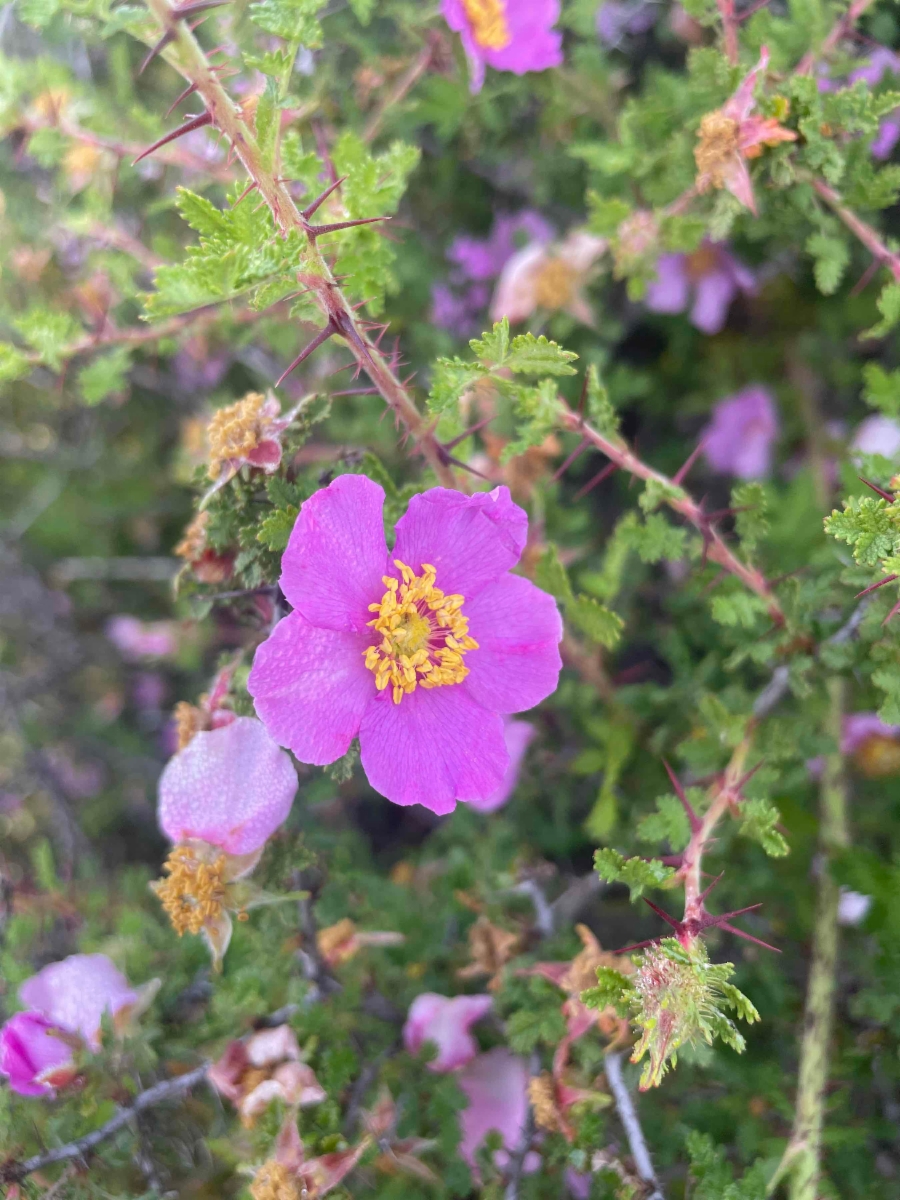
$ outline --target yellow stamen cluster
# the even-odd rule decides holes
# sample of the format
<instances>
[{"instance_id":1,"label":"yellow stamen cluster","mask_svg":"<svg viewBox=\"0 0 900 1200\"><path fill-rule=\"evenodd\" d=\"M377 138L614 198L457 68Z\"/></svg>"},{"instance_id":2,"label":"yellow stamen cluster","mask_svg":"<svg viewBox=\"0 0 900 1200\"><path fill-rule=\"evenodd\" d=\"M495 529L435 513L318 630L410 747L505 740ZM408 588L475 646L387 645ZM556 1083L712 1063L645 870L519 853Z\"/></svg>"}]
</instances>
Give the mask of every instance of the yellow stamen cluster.
<instances>
[{"instance_id":1,"label":"yellow stamen cluster","mask_svg":"<svg viewBox=\"0 0 900 1200\"><path fill-rule=\"evenodd\" d=\"M485 49L498 50L505 48L509 44L511 37L502 0L463 0L463 6L471 26L474 39L478 45Z\"/></svg>"},{"instance_id":2,"label":"yellow stamen cluster","mask_svg":"<svg viewBox=\"0 0 900 1200\"><path fill-rule=\"evenodd\" d=\"M215 411L207 430L207 438L209 445L209 477L218 480L224 465L230 460L245 458L257 447L262 439L262 410L266 399L262 394L250 392L242 400Z\"/></svg>"},{"instance_id":3,"label":"yellow stamen cluster","mask_svg":"<svg viewBox=\"0 0 900 1200\"><path fill-rule=\"evenodd\" d=\"M180 701L175 707L172 714L175 725L178 751L183 750L190 742L197 733L206 729L208 724L206 716L202 709L185 701Z\"/></svg>"},{"instance_id":4,"label":"yellow stamen cluster","mask_svg":"<svg viewBox=\"0 0 900 1200\"><path fill-rule=\"evenodd\" d=\"M370 605L369 609L378 615L368 623L383 639L365 651L365 665L375 673L378 691L391 686L394 704L399 704L403 696L413 692L418 685L429 688L462 682L469 672L463 663L463 654L478 647L478 643L468 635L468 620L460 613L465 598L460 595L446 595L435 587L436 571L433 566L423 563L421 577L399 560L393 560L402 576L402 582L389 576L382 577L387 589L381 601Z\"/></svg>"},{"instance_id":5,"label":"yellow stamen cluster","mask_svg":"<svg viewBox=\"0 0 900 1200\"><path fill-rule=\"evenodd\" d=\"M226 859L223 853L208 863L198 857L190 845L179 844L174 847L163 867L168 878L157 881L152 885L177 934L181 936L186 932L197 934L201 932L206 922L214 920L220 916L225 906L226 892L224 877Z\"/></svg>"},{"instance_id":6,"label":"yellow stamen cluster","mask_svg":"<svg viewBox=\"0 0 900 1200\"><path fill-rule=\"evenodd\" d=\"M575 275L571 267L559 258L551 258L539 271L534 280L535 299L539 307L554 310L562 308L572 297L575 280Z\"/></svg>"},{"instance_id":7,"label":"yellow stamen cluster","mask_svg":"<svg viewBox=\"0 0 900 1200\"><path fill-rule=\"evenodd\" d=\"M250 1188L250 1194L253 1200L300 1200L301 1193L296 1181L286 1166L274 1159L266 1162L258 1171Z\"/></svg>"},{"instance_id":8,"label":"yellow stamen cluster","mask_svg":"<svg viewBox=\"0 0 900 1200\"><path fill-rule=\"evenodd\" d=\"M717 110L705 115L701 121L699 133L699 142L694 152L695 159L703 189L714 188L719 189L724 186L726 170L738 152L739 144L738 138L739 130L738 122L721 111Z\"/></svg>"},{"instance_id":9,"label":"yellow stamen cluster","mask_svg":"<svg viewBox=\"0 0 900 1200\"><path fill-rule=\"evenodd\" d=\"M181 541L174 547L174 554L190 563L195 562L200 558L206 549L207 543L207 528L209 520L209 511L202 511L196 515L186 527Z\"/></svg>"},{"instance_id":10,"label":"yellow stamen cluster","mask_svg":"<svg viewBox=\"0 0 900 1200\"><path fill-rule=\"evenodd\" d=\"M533 1076L529 1082L528 1093L534 1115L536 1125L551 1132L562 1132L563 1124L556 1095L556 1090L552 1075L547 1071L539 1075Z\"/></svg>"}]
</instances>

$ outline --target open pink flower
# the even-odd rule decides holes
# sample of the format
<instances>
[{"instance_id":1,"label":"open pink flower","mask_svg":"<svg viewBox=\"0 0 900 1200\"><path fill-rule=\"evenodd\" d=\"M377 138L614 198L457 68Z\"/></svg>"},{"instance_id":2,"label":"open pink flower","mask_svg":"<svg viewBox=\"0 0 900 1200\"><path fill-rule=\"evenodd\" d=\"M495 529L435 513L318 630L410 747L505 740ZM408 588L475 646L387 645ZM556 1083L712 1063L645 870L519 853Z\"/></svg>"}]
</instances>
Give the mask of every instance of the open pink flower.
<instances>
[{"instance_id":1,"label":"open pink flower","mask_svg":"<svg viewBox=\"0 0 900 1200\"><path fill-rule=\"evenodd\" d=\"M480 801L501 787L509 762L501 716L531 708L555 690L561 665L557 646L563 632L555 601L524 578L510 574L525 546L528 519L504 487L470 496L438 487L413 497L397 527L394 551L388 552L383 531L383 489L364 476L345 475L303 504L282 561L281 589L295 609L257 650L247 686L271 735L304 762L323 765L337 760L359 736L362 766L372 787L397 805L421 804L438 814L451 813L457 801Z\"/></svg>"},{"instance_id":2,"label":"open pink flower","mask_svg":"<svg viewBox=\"0 0 900 1200\"><path fill-rule=\"evenodd\" d=\"M718 403L713 410L713 419L702 435L704 455L715 471L744 479L767 477L771 468L772 447L779 433L778 416L769 390L753 385Z\"/></svg>"},{"instance_id":3,"label":"open pink flower","mask_svg":"<svg viewBox=\"0 0 900 1200\"><path fill-rule=\"evenodd\" d=\"M102 1018L107 1014L113 1018L126 1015L139 1003L140 997L108 957L102 954L76 954L49 965L20 985L19 996L23 1004L58 1029L81 1038L94 1050L99 1049Z\"/></svg>"},{"instance_id":4,"label":"open pink flower","mask_svg":"<svg viewBox=\"0 0 900 1200\"><path fill-rule=\"evenodd\" d=\"M559 0L442 0L441 11L450 28L459 33L469 65L471 90L478 93L483 85L486 64L502 71L509 71L519 75L558 66L562 64L561 34L552 28L559 18L560 8Z\"/></svg>"},{"instance_id":5,"label":"open pink flower","mask_svg":"<svg viewBox=\"0 0 900 1200\"><path fill-rule=\"evenodd\" d=\"M645 304L652 311L671 314L683 312L690 307L690 320L695 327L709 335L717 334L725 324L731 303L740 292L752 293L755 286L754 275L719 243L707 241L691 254L662 254L656 264L656 279L647 288Z\"/></svg>"},{"instance_id":6,"label":"open pink flower","mask_svg":"<svg viewBox=\"0 0 900 1200\"><path fill-rule=\"evenodd\" d=\"M504 737L510 760L509 765L500 786L489 796L482 800L472 801L471 806L479 812L489 813L498 810L507 802L516 787L520 771L527 749L535 735L535 727L529 722L504 717Z\"/></svg>"},{"instance_id":7,"label":"open pink flower","mask_svg":"<svg viewBox=\"0 0 900 1200\"><path fill-rule=\"evenodd\" d=\"M71 1081L75 1074L72 1048L59 1037L57 1027L37 1013L28 1011L14 1014L0 1029L0 1073L7 1075L10 1088L21 1095L34 1096L51 1096L57 1088Z\"/></svg>"},{"instance_id":8,"label":"open pink flower","mask_svg":"<svg viewBox=\"0 0 900 1200\"><path fill-rule=\"evenodd\" d=\"M461 1155L471 1168L476 1169L476 1153L493 1129L500 1134L503 1144L503 1159L520 1144L524 1132L529 1103L528 1096L529 1072L527 1062L501 1046L473 1059L457 1076L458 1084L468 1099L468 1105L459 1114L462 1136L459 1149Z\"/></svg>"},{"instance_id":9,"label":"open pink flower","mask_svg":"<svg viewBox=\"0 0 900 1200\"><path fill-rule=\"evenodd\" d=\"M217 969L231 938L232 926L229 910L244 912L246 897L237 895L234 885L253 870L268 839L287 817L298 785L291 757L278 747L258 720L239 716L226 725L197 733L168 763L160 779L158 818L162 830L175 844L164 867L168 878L153 885L177 933L203 933L210 946Z\"/></svg>"},{"instance_id":10,"label":"open pink flower","mask_svg":"<svg viewBox=\"0 0 900 1200\"><path fill-rule=\"evenodd\" d=\"M796 140L798 134L781 126L776 118L765 118L753 114L755 103L754 92L758 76L768 67L769 57L767 48L762 46L758 63L745 77L734 94L722 108L706 114L701 121L695 156L698 171L696 185L699 192L725 188L756 215L756 205L746 160L760 156L764 147L774 146L781 142Z\"/></svg>"},{"instance_id":11,"label":"open pink flower","mask_svg":"<svg viewBox=\"0 0 900 1200\"><path fill-rule=\"evenodd\" d=\"M493 998L486 995L448 997L433 993L422 993L412 1003L403 1032L404 1045L411 1053L416 1054L427 1041L437 1045L438 1053L427 1065L432 1072L441 1073L457 1070L473 1059L477 1053L477 1046L469 1031L471 1026L492 1009Z\"/></svg>"}]
</instances>

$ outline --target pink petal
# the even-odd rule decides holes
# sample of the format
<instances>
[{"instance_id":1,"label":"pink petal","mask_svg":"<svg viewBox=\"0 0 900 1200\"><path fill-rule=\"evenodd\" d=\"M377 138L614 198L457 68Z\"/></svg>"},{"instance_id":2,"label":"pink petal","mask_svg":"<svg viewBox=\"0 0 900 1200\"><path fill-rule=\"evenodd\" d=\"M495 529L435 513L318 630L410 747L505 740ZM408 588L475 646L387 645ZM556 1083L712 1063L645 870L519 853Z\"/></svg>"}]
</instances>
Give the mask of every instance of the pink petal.
<instances>
[{"instance_id":1,"label":"pink petal","mask_svg":"<svg viewBox=\"0 0 900 1200\"><path fill-rule=\"evenodd\" d=\"M286 1024L274 1028L257 1031L248 1040L246 1046L246 1054L249 1064L255 1067L269 1067L288 1060L299 1061L301 1057L300 1048L294 1031Z\"/></svg>"},{"instance_id":2,"label":"pink petal","mask_svg":"<svg viewBox=\"0 0 900 1200\"><path fill-rule=\"evenodd\" d=\"M175 843L191 838L203 840L231 855L245 855L261 848L288 816L297 788L296 773L289 756L279 748L260 721L240 716L226 726L196 734L187 746L170 760L161 777L159 787L159 822L164 833Z\"/></svg>"},{"instance_id":3,"label":"pink petal","mask_svg":"<svg viewBox=\"0 0 900 1200\"><path fill-rule=\"evenodd\" d=\"M522 576L507 575L485 589L463 607L463 614L469 618L469 631L480 647L467 653L464 661L471 671L463 686L480 705L494 712L513 713L532 708L556 689L561 665L558 645L563 633L562 622L554 599Z\"/></svg>"},{"instance_id":4,"label":"pink petal","mask_svg":"<svg viewBox=\"0 0 900 1200\"><path fill-rule=\"evenodd\" d=\"M460 1114L461 1136L460 1153L469 1165L474 1168L476 1152L492 1129L498 1131L507 1150L515 1149L520 1143L524 1129L528 1107L527 1091L529 1074L525 1060L513 1055L501 1046L477 1057L458 1074L458 1083L468 1099L468 1105Z\"/></svg>"},{"instance_id":5,"label":"pink petal","mask_svg":"<svg viewBox=\"0 0 900 1200\"><path fill-rule=\"evenodd\" d=\"M20 985L19 996L24 1005L40 1014L49 1022L67 1032L80 1035L96 1050L100 1044L99 1033L104 1012L114 1016L121 1009L137 1002L138 994L130 988L125 977L104 954L77 954L49 965Z\"/></svg>"},{"instance_id":6,"label":"pink petal","mask_svg":"<svg viewBox=\"0 0 900 1200\"><path fill-rule=\"evenodd\" d=\"M842 754L849 756L855 753L865 741L872 737L885 738L900 738L900 726L884 724L875 712L861 712L845 715L843 722L841 749Z\"/></svg>"},{"instance_id":7,"label":"pink petal","mask_svg":"<svg viewBox=\"0 0 900 1200\"><path fill-rule=\"evenodd\" d=\"M490 795L500 786L509 762L500 717L476 704L462 685L451 684L431 689L418 688L395 705L387 692L370 702L363 717L360 733L361 763L371 786L394 803L406 806L418 803L438 814L452 813L457 801L473 801Z\"/></svg>"},{"instance_id":8,"label":"pink petal","mask_svg":"<svg viewBox=\"0 0 900 1200\"><path fill-rule=\"evenodd\" d=\"M371 617L367 605L379 601L385 589L381 581L389 563L382 518L384 491L366 476L346 475L334 480L328 487L317 492L302 505L282 561L281 588L290 603L313 625L326 629L356 632L363 631Z\"/></svg>"},{"instance_id":9,"label":"pink petal","mask_svg":"<svg viewBox=\"0 0 900 1200\"><path fill-rule=\"evenodd\" d=\"M548 252L542 244L531 244L513 254L502 268L491 303L489 315L492 321L500 321L505 317L513 324L526 320L537 308L536 280L539 272L548 260Z\"/></svg>"},{"instance_id":10,"label":"pink petal","mask_svg":"<svg viewBox=\"0 0 900 1200\"><path fill-rule=\"evenodd\" d=\"M487 813L495 811L504 805L511 795L517 784L520 770L526 751L535 734L535 727L529 722L504 717L504 738L510 757L510 763L500 787L490 796L483 800L470 802L472 807L478 811Z\"/></svg>"},{"instance_id":11,"label":"pink petal","mask_svg":"<svg viewBox=\"0 0 900 1200\"><path fill-rule=\"evenodd\" d=\"M469 496L449 489L435 488L411 498L407 512L396 525L397 538L392 558L402 561L419 574L423 563L433 564L437 573L436 586L446 593L462 593L468 601L485 585L497 579L517 563L525 546L528 522L526 513L512 501L508 488L503 487Z\"/></svg>"},{"instance_id":12,"label":"pink petal","mask_svg":"<svg viewBox=\"0 0 900 1200\"><path fill-rule=\"evenodd\" d=\"M282 450L280 442L275 439L267 439L260 442L247 456L247 462L254 466L270 471L274 471L281 464Z\"/></svg>"},{"instance_id":13,"label":"pink petal","mask_svg":"<svg viewBox=\"0 0 900 1200\"><path fill-rule=\"evenodd\" d=\"M759 62L744 78L734 94L723 107L723 111L726 115L739 122L745 121L754 107L754 93L759 73L767 68L769 60L769 53L766 46L761 46Z\"/></svg>"},{"instance_id":14,"label":"pink petal","mask_svg":"<svg viewBox=\"0 0 900 1200\"><path fill-rule=\"evenodd\" d=\"M42 1076L53 1074L72 1065L74 1056L69 1046L53 1033L54 1026L37 1013L20 1012L13 1015L0 1029L0 1072L8 1077L10 1089L22 1095L32 1096L51 1095L54 1088L42 1080Z\"/></svg>"},{"instance_id":15,"label":"pink petal","mask_svg":"<svg viewBox=\"0 0 900 1200\"><path fill-rule=\"evenodd\" d=\"M563 63L562 47L562 34L551 28L559 18L560 10L559 0L505 0L504 13L510 36L509 42L503 49L482 51L487 63L497 69L520 74L559 66Z\"/></svg>"},{"instance_id":16,"label":"pink petal","mask_svg":"<svg viewBox=\"0 0 900 1200\"><path fill-rule=\"evenodd\" d=\"M239 1081L249 1065L248 1057L244 1044L234 1039L228 1045L222 1055L209 1069L208 1077L219 1092L235 1104L240 1100L242 1093Z\"/></svg>"},{"instance_id":17,"label":"pink petal","mask_svg":"<svg viewBox=\"0 0 900 1200\"><path fill-rule=\"evenodd\" d=\"M346 753L353 738L357 736L366 706L376 695L374 674L364 666L364 652L372 640L370 633L354 633L314 627L297 611L280 621L268 639L257 649L247 686L261 720L278 743L292 750L300 761L317 765L329 764ZM384 589L379 579L379 598Z\"/></svg>"},{"instance_id":18,"label":"pink petal","mask_svg":"<svg viewBox=\"0 0 900 1200\"><path fill-rule=\"evenodd\" d=\"M656 279L648 286L645 297L645 304L651 311L674 314L684 311L687 307L689 294L689 280L685 254L665 254L660 256L656 263Z\"/></svg>"},{"instance_id":19,"label":"pink petal","mask_svg":"<svg viewBox=\"0 0 900 1200\"><path fill-rule=\"evenodd\" d=\"M469 1031L472 1025L492 1009L493 999L489 995L448 997L432 993L423 993L413 1001L403 1032L404 1045L412 1053L417 1053L426 1041L437 1044L438 1054L428 1064L430 1071L443 1073L459 1069L477 1055L477 1046Z\"/></svg>"},{"instance_id":20,"label":"pink petal","mask_svg":"<svg viewBox=\"0 0 900 1200\"><path fill-rule=\"evenodd\" d=\"M755 215L757 215L757 209L748 168L744 159L736 155L723 173L725 186L731 193Z\"/></svg>"},{"instance_id":21,"label":"pink petal","mask_svg":"<svg viewBox=\"0 0 900 1200\"><path fill-rule=\"evenodd\" d=\"M693 325L706 334L713 335L721 331L726 321L730 305L737 290L737 286L731 274L724 270L713 270L701 276L696 282L695 301L689 316Z\"/></svg>"}]
</instances>

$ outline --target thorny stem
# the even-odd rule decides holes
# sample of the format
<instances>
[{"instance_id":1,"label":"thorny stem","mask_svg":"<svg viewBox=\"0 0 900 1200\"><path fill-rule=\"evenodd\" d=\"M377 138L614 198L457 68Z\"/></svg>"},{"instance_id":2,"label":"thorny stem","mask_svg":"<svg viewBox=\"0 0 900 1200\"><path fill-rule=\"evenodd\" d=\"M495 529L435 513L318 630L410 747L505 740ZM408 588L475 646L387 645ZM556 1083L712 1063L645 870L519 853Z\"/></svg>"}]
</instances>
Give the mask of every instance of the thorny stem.
<instances>
[{"instance_id":1,"label":"thorny stem","mask_svg":"<svg viewBox=\"0 0 900 1200\"><path fill-rule=\"evenodd\" d=\"M717 6L723 25L724 51L730 63L735 66L739 62L738 39L738 20L736 16L734 0L717 0Z\"/></svg>"},{"instance_id":2,"label":"thorny stem","mask_svg":"<svg viewBox=\"0 0 900 1200\"><path fill-rule=\"evenodd\" d=\"M900 255L890 250L876 230L864 221L843 204L838 193L822 180L810 177L809 181L815 191L829 206L835 214L844 224L872 254L878 262L888 267L896 281L900 281Z\"/></svg>"},{"instance_id":3,"label":"thorny stem","mask_svg":"<svg viewBox=\"0 0 900 1200\"><path fill-rule=\"evenodd\" d=\"M602 452L621 469L641 479L658 483L666 494L666 503L698 529L708 547L708 558L739 579L765 602L769 616L779 627L785 623L784 614L766 579L758 569L743 562L727 545L709 521L702 509L683 489L645 463L623 444L605 437L591 426L577 413L561 401L561 421L566 429L578 433Z\"/></svg>"},{"instance_id":4,"label":"thorny stem","mask_svg":"<svg viewBox=\"0 0 900 1200\"><path fill-rule=\"evenodd\" d=\"M796 68L795 73L801 75L809 74L814 67L817 60L830 54L850 32L857 21L865 11L872 4L873 0L853 0L845 13L839 18L826 37L817 51L810 50L803 58Z\"/></svg>"},{"instance_id":5,"label":"thorny stem","mask_svg":"<svg viewBox=\"0 0 900 1200\"><path fill-rule=\"evenodd\" d=\"M701 899L702 887L701 863L704 850L718 822L728 809L739 802L739 784L744 771L744 765L750 748L755 720L751 718L743 739L734 751L726 769L720 785L707 811L703 814L699 828L693 832L689 843L684 852L683 864L680 870L685 890L684 922L701 918L703 903Z\"/></svg>"},{"instance_id":6,"label":"thorny stem","mask_svg":"<svg viewBox=\"0 0 900 1200\"><path fill-rule=\"evenodd\" d=\"M771 1195L782 1180L789 1176L789 1200L816 1200L821 1169L821 1149L830 1042L834 1014L838 944L838 916L839 888L830 871L832 857L848 845L847 794L840 748L845 694L844 680L833 676L828 682L828 729L835 749L826 757L820 791L819 872L812 956L805 1010L793 1131L781 1162L769 1185L767 1194Z\"/></svg>"},{"instance_id":7,"label":"thorny stem","mask_svg":"<svg viewBox=\"0 0 900 1200\"><path fill-rule=\"evenodd\" d=\"M296 206L288 189L263 162L258 144L250 128L224 89L217 75L211 68L198 42L183 21L174 20L173 63L187 81L196 85L196 93L203 101L215 127L225 135L272 214L276 226L284 236L297 229L308 236L306 268L298 274L299 282L313 293L327 321L346 342L354 357L418 446L442 485L453 488L458 486L455 474L445 457L429 423L425 420L402 384L362 328L310 233L310 226ZM149 7L165 31L173 27L173 14L167 0L148 0Z\"/></svg>"}]
</instances>

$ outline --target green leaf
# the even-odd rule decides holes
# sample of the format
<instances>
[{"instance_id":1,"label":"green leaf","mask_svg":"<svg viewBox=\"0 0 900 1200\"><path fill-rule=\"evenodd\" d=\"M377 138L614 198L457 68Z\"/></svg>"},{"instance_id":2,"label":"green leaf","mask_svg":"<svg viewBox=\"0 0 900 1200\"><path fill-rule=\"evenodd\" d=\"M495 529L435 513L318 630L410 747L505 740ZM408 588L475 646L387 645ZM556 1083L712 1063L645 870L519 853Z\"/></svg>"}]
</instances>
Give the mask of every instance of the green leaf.
<instances>
[{"instance_id":1,"label":"green leaf","mask_svg":"<svg viewBox=\"0 0 900 1200\"><path fill-rule=\"evenodd\" d=\"M589 420L603 437L613 440L619 440L620 424L619 417L609 397L608 391L601 380L598 367L594 364L589 364L586 375L586 412Z\"/></svg>"},{"instance_id":2,"label":"green leaf","mask_svg":"<svg viewBox=\"0 0 900 1200\"><path fill-rule=\"evenodd\" d=\"M6 383L26 378L30 374L32 367L28 357L12 344L0 342L0 383Z\"/></svg>"},{"instance_id":3,"label":"green leaf","mask_svg":"<svg viewBox=\"0 0 900 1200\"><path fill-rule=\"evenodd\" d=\"M578 630L594 641L609 649L613 648L619 641L624 624L621 618L592 597L580 594L566 605L566 617L575 625Z\"/></svg>"},{"instance_id":4,"label":"green leaf","mask_svg":"<svg viewBox=\"0 0 900 1200\"><path fill-rule=\"evenodd\" d=\"M574 599L572 587L565 567L559 559L558 550L554 545L549 544L538 561L535 570L534 581L538 587L547 592L561 602L565 603Z\"/></svg>"},{"instance_id":5,"label":"green leaf","mask_svg":"<svg viewBox=\"0 0 900 1200\"><path fill-rule=\"evenodd\" d=\"M98 404L114 393L119 393L124 389L130 364L130 355L127 347L118 347L96 358L81 369L78 376L79 389L85 403L90 406Z\"/></svg>"},{"instance_id":6,"label":"green leaf","mask_svg":"<svg viewBox=\"0 0 900 1200\"><path fill-rule=\"evenodd\" d=\"M594 867L601 879L609 883L622 883L629 887L632 902L641 897L647 888L660 887L676 874L673 868L657 860L634 857L627 859L613 848L601 848L595 852Z\"/></svg>"},{"instance_id":7,"label":"green leaf","mask_svg":"<svg viewBox=\"0 0 900 1200\"><path fill-rule=\"evenodd\" d=\"M606 197L601 195L595 190L589 189L586 197L589 211L588 226L591 232L603 237L610 237L614 235L623 221L632 213L632 206L619 197Z\"/></svg>"},{"instance_id":8,"label":"green leaf","mask_svg":"<svg viewBox=\"0 0 900 1200\"><path fill-rule=\"evenodd\" d=\"M492 330L483 334L481 339L471 339L469 343L471 350L480 361L495 368L505 365L510 343L509 328L509 320L504 317L501 321L494 324Z\"/></svg>"},{"instance_id":9,"label":"green leaf","mask_svg":"<svg viewBox=\"0 0 900 1200\"><path fill-rule=\"evenodd\" d=\"M685 848L690 840L690 824L684 806L675 794L665 794L657 799L656 811L642 818L637 825L637 835L641 840L649 842L667 842L675 853ZM688 799L696 806L697 799L702 799L702 789L687 789Z\"/></svg>"},{"instance_id":10,"label":"green leaf","mask_svg":"<svg viewBox=\"0 0 900 1200\"><path fill-rule=\"evenodd\" d=\"M291 505L284 509L277 509L266 516L261 523L256 539L270 550L280 553L286 549L290 535L296 522L299 510L296 506Z\"/></svg>"},{"instance_id":11,"label":"green leaf","mask_svg":"<svg viewBox=\"0 0 900 1200\"><path fill-rule=\"evenodd\" d=\"M806 244L806 250L814 259L814 273L817 286L823 295L831 295L837 290L850 259L850 248L844 238L819 232L809 235Z\"/></svg>"},{"instance_id":12,"label":"green leaf","mask_svg":"<svg viewBox=\"0 0 900 1200\"><path fill-rule=\"evenodd\" d=\"M755 594L737 586L728 591L721 591L712 599L711 612L714 620L722 625L734 628L739 627L747 629L753 628L759 618L767 612L765 601Z\"/></svg>"},{"instance_id":13,"label":"green leaf","mask_svg":"<svg viewBox=\"0 0 900 1200\"><path fill-rule=\"evenodd\" d=\"M623 1004L623 998L630 985L627 975L606 966L600 966L596 971L598 982L598 986L584 990L581 994L581 1002L588 1008L602 1011L607 1008L612 1007L618 1010ZM621 1015L626 1015L626 1009Z\"/></svg>"},{"instance_id":14,"label":"green leaf","mask_svg":"<svg viewBox=\"0 0 900 1200\"><path fill-rule=\"evenodd\" d=\"M863 395L866 403L894 419L900 418L900 368L888 372L879 363L871 362L865 365L863 369L864 386Z\"/></svg>"},{"instance_id":15,"label":"green leaf","mask_svg":"<svg viewBox=\"0 0 900 1200\"><path fill-rule=\"evenodd\" d=\"M266 32L311 49L315 49L322 45L322 33L316 15L322 7L322 0L261 0L249 6L249 16L257 26Z\"/></svg>"},{"instance_id":16,"label":"green leaf","mask_svg":"<svg viewBox=\"0 0 900 1200\"><path fill-rule=\"evenodd\" d=\"M550 341L543 335L535 337L531 332L514 338L509 349L509 353L503 365L514 373L549 375L574 375L577 371L569 364L578 358L577 354L562 349L556 342Z\"/></svg>"},{"instance_id":17,"label":"green leaf","mask_svg":"<svg viewBox=\"0 0 900 1200\"><path fill-rule=\"evenodd\" d=\"M736 485L732 490L730 501L731 507L736 510L735 521L736 532L746 553L751 555L769 531L770 525L767 513L768 507L768 500L765 486L756 480Z\"/></svg>"},{"instance_id":18,"label":"green leaf","mask_svg":"<svg viewBox=\"0 0 900 1200\"><path fill-rule=\"evenodd\" d=\"M368 26L376 7L377 0L349 0L349 5L351 10L363 26Z\"/></svg>"},{"instance_id":19,"label":"green leaf","mask_svg":"<svg viewBox=\"0 0 900 1200\"><path fill-rule=\"evenodd\" d=\"M860 336L864 338L881 338L887 335L900 321L900 283L892 282L885 285L880 294L877 301L877 306L882 315L882 320L869 329L863 332Z\"/></svg>"},{"instance_id":20,"label":"green leaf","mask_svg":"<svg viewBox=\"0 0 900 1200\"><path fill-rule=\"evenodd\" d=\"M39 353L46 364L56 371L60 368L67 347L78 338L82 331L80 326L68 313L50 310L42 307L35 307L16 319L13 324L26 342Z\"/></svg>"},{"instance_id":21,"label":"green leaf","mask_svg":"<svg viewBox=\"0 0 900 1200\"><path fill-rule=\"evenodd\" d=\"M783 857L789 853L788 843L776 827L781 822L781 815L777 808L765 799L755 798L742 801L741 810L742 823L739 832L760 844L770 857Z\"/></svg>"},{"instance_id":22,"label":"green leaf","mask_svg":"<svg viewBox=\"0 0 900 1200\"><path fill-rule=\"evenodd\" d=\"M830 535L852 547L853 557L860 566L876 567L882 559L895 553L900 545L900 528L897 504L888 506L882 497L864 496L847 498L842 512L834 511L825 521L825 529Z\"/></svg>"},{"instance_id":23,"label":"green leaf","mask_svg":"<svg viewBox=\"0 0 900 1200\"><path fill-rule=\"evenodd\" d=\"M44 29L48 26L61 8L60 0L18 0L16 7L19 18L25 23L37 29Z\"/></svg>"},{"instance_id":24,"label":"green leaf","mask_svg":"<svg viewBox=\"0 0 900 1200\"><path fill-rule=\"evenodd\" d=\"M434 365L431 387L428 398L428 407L435 414L457 414L460 399L475 383L485 375L484 368L478 363L466 362L459 358L438 358Z\"/></svg>"}]
</instances>

